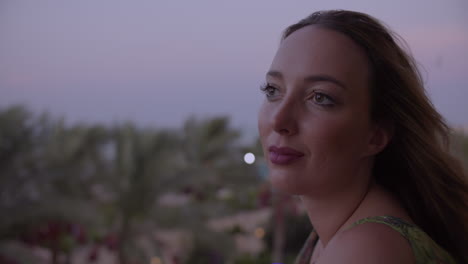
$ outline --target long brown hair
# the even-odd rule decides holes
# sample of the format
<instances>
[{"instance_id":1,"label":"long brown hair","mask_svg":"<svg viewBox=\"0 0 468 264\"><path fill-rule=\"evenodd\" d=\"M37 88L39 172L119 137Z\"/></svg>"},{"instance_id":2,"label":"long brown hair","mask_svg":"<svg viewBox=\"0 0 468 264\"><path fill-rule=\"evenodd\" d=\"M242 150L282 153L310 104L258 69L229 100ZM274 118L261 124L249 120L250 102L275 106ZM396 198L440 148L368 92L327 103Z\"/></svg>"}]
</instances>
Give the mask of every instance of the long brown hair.
<instances>
[{"instance_id":1,"label":"long brown hair","mask_svg":"<svg viewBox=\"0 0 468 264\"><path fill-rule=\"evenodd\" d=\"M375 157L373 175L379 183L397 196L415 223L444 248L460 263L468 263L467 249L468 243L468 184L462 168L459 164L449 153L449 129L442 117L435 109L426 95L421 77L414 60L404 49L405 42L375 18L359 12L338 10L316 12L286 29L283 35L283 40L297 30L310 24L337 31L349 37L364 49L368 57L371 70L371 117L374 122L390 123L394 130L393 138L387 147Z\"/></svg>"}]
</instances>

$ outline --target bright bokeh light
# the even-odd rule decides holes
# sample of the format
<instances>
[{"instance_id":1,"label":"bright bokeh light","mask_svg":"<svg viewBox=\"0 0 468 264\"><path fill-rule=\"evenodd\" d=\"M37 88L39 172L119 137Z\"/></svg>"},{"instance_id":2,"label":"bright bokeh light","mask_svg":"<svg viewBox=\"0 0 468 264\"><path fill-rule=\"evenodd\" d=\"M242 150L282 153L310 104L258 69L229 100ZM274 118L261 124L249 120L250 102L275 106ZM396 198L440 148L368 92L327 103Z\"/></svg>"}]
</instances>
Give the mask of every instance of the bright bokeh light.
<instances>
[{"instance_id":1,"label":"bright bokeh light","mask_svg":"<svg viewBox=\"0 0 468 264\"><path fill-rule=\"evenodd\" d=\"M265 234L265 230L262 228L256 228L254 232L255 237L259 238L257 239L261 239L263 238Z\"/></svg>"},{"instance_id":2,"label":"bright bokeh light","mask_svg":"<svg viewBox=\"0 0 468 264\"><path fill-rule=\"evenodd\" d=\"M244 156L244 161L248 164L253 164L255 162L255 158L254 154L249 152L250 153L246 153Z\"/></svg>"},{"instance_id":3,"label":"bright bokeh light","mask_svg":"<svg viewBox=\"0 0 468 264\"><path fill-rule=\"evenodd\" d=\"M151 264L162 264L162 262L160 258L158 257L153 257L151 260Z\"/></svg>"}]
</instances>

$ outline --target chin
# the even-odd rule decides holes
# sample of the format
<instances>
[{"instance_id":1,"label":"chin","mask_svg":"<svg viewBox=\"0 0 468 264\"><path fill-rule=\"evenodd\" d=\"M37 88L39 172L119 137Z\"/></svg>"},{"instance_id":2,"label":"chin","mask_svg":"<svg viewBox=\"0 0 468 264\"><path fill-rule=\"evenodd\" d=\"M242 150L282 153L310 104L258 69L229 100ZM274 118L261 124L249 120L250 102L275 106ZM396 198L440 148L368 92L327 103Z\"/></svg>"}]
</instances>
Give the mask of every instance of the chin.
<instances>
[{"instance_id":1,"label":"chin","mask_svg":"<svg viewBox=\"0 0 468 264\"><path fill-rule=\"evenodd\" d=\"M295 175L291 175L290 173L283 173L276 171L271 171L268 179L269 179L270 183L273 188L286 193L293 195L300 195L306 193L307 193L307 184L301 184L301 180L300 182Z\"/></svg>"}]
</instances>

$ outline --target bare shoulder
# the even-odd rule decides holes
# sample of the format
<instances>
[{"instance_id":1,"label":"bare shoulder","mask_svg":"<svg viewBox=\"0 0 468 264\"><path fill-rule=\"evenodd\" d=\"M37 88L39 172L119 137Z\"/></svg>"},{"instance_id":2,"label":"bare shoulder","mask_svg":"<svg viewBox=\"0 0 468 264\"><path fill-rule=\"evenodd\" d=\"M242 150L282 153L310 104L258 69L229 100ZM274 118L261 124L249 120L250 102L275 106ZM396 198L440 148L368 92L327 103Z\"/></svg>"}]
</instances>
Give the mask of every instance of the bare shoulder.
<instances>
[{"instance_id":1,"label":"bare shoulder","mask_svg":"<svg viewBox=\"0 0 468 264\"><path fill-rule=\"evenodd\" d=\"M339 234L329 243L320 258L319 263L324 264L347 263L351 264L355 263L364 264L378 263L382 264L391 263L413 264L415 261L411 246L407 240L399 233L387 225L375 223L365 223L354 227Z\"/></svg>"}]
</instances>

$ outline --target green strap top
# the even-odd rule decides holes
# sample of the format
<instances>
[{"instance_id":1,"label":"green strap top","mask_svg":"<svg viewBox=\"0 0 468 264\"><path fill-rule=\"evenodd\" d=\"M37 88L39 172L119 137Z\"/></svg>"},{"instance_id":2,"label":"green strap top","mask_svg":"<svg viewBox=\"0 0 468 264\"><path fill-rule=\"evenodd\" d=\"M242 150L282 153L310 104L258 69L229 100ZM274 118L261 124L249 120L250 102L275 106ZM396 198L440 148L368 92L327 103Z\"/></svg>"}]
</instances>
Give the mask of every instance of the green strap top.
<instances>
[{"instance_id":1,"label":"green strap top","mask_svg":"<svg viewBox=\"0 0 468 264\"><path fill-rule=\"evenodd\" d=\"M416 226L396 217L390 216L377 216L375 217L370 217L359 220L350 226L348 229L360 224L369 223L378 223L385 224L401 234L411 245L415 258L417 264L456 264L453 258L443 249L434 242L426 233ZM295 264L309 264L315 245L318 241L318 237L315 231L312 231L296 259Z\"/></svg>"}]
</instances>

